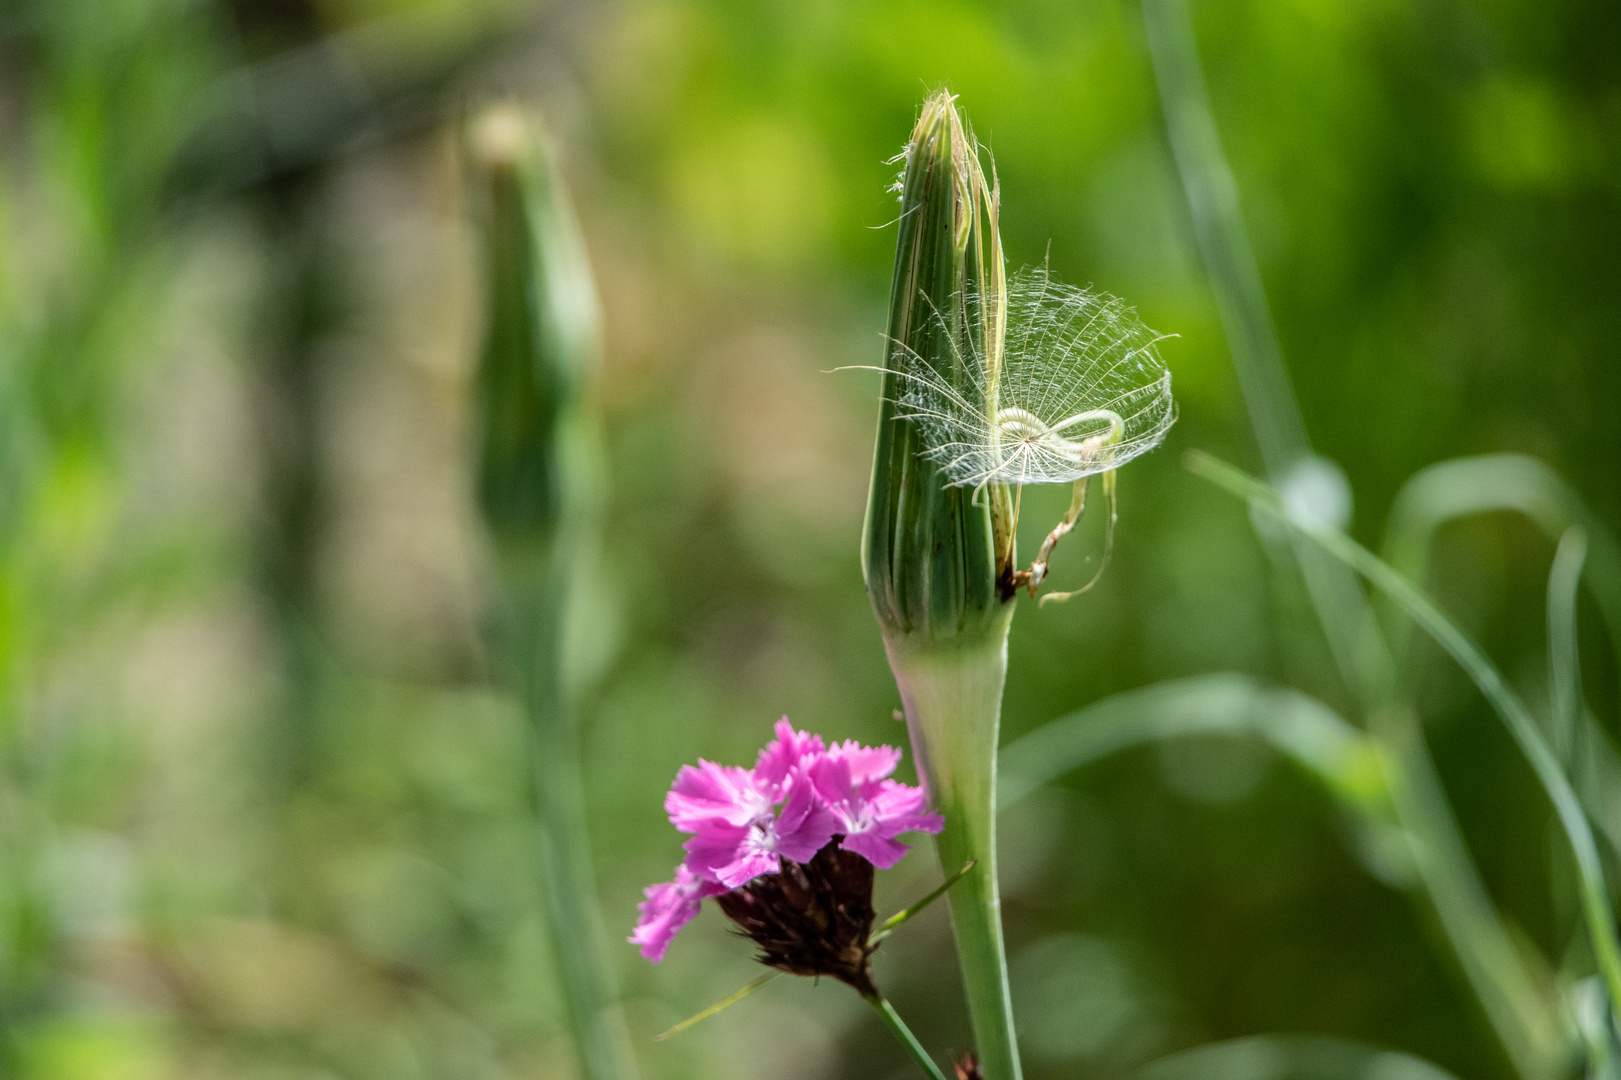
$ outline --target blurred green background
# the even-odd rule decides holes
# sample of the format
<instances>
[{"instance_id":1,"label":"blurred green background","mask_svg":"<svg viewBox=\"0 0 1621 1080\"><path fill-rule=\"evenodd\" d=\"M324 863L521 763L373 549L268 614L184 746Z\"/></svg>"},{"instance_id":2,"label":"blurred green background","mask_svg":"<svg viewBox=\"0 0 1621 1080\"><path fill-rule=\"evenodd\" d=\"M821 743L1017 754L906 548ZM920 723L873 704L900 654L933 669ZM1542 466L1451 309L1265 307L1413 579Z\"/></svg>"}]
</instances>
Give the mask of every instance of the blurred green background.
<instances>
[{"instance_id":1,"label":"blurred green background","mask_svg":"<svg viewBox=\"0 0 1621 1080\"><path fill-rule=\"evenodd\" d=\"M1102 696L1173 676L1233 668L1347 702L1299 594L1273 576L1242 506L1181 469L1189 446L1257 467L1257 456L1167 145L1138 9L1130 3L650 0L597 4L380 0L5 0L0 33L0 1073L28 1080L575 1078L543 920L516 706L493 688L478 626L489 557L471 500L472 384L482 305L462 124L478 103L512 98L546 115L582 217L607 320L602 379L613 483L587 644L611 658L583 732L594 851L609 931L629 933L641 885L666 878L680 851L659 804L676 767L697 757L748 762L780 714L830 737L902 743L897 697L868 608L856 556L877 405L875 374L829 369L880 362L893 241L895 155L927 90L948 85L996 159L1009 259L1126 296L1165 342L1181 416L1165 447L1123 471L1115 559L1097 589L1068 605L1023 605L1013 631L1005 739ZM1397 487L1418 467L1456 455L1508 450L1546 459L1611 523L1621 524L1621 10L1608 0L1536 4L1498 0L1204 0L1193 7L1211 92L1293 380L1318 451L1343 464L1357 496L1353 532L1375 545ZM1031 1077L1115 1077L1180 1048L1260 1031L1337 1035L1418 1053L1465 1077L1510 1077L1509 1064L1422 907L1368 875L1324 795L1257 744L1188 740L1109 759L1022 803L1003 822L1005 900L1015 1000ZM903 1077L912 1069L856 998L836 985L786 980L668 1043L651 1036L754 976L749 949L709 910L655 968L614 944L630 1025L648 1077ZM1567 881L1550 864L1549 810L1512 744L1463 678L1439 661L1426 667L1419 700L1442 775L1492 895L1529 946L1559 957L1574 926ZM1551 544L1506 515L1445 530L1432 588L1532 700L1544 701L1543 590ZM927 1045L969 1043L945 915L935 910L884 946L876 973ZM1588 698L1613 731L1618 673L1596 619L1585 621ZM928 845L879 880L880 911L915 899L939 874ZM1057 588L1085 581L1102 547L1096 515L1056 555ZM1067 491L1025 495L1026 551L1058 517Z\"/></svg>"}]
</instances>

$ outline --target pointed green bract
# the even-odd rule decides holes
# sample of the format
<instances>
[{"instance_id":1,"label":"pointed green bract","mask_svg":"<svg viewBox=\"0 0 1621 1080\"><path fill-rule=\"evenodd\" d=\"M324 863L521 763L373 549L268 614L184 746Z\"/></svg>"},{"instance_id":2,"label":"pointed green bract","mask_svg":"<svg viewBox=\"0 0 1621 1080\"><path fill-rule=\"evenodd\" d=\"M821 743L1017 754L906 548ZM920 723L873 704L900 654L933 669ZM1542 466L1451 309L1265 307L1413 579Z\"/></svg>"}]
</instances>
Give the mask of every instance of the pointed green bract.
<instances>
[{"instance_id":1,"label":"pointed green bract","mask_svg":"<svg viewBox=\"0 0 1621 1080\"><path fill-rule=\"evenodd\" d=\"M758 976L725 998L683 1021L679 1022L655 1037L655 1041L663 1041L721 1012L746 998L760 987L786 973L780 970L772 969Z\"/></svg>"},{"instance_id":2,"label":"pointed green bract","mask_svg":"<svg viewBox=\"0 0 1621 1080\"><path fill-rule=\"evenodd\" d=\"M925 910L944 894L974 867L974 863L970 862L917 902L887 918L869 939L869 944L876 945L900 926Z\"/></svg>"},{"instance_id":3,"label":"pointed green bract","mask_svg":"<svg viewBox=\"0 0 1621 1080\"><path fill-rule=\"evenodd\" d=\"M953 486L929 456L921 431L902 404L909 373L925 369L931 378L969 395L994 417L1006 318L1006 277L997 226L998 192L981 167L977 145L966 131L949 94L939 93L927 100L906 151L881 411L863 543L863 566L868 592L902 696L918 771L945 825L937 840L942 866L975 865L947 895L980 1062L987 1080L1018 1080L1020 1073L1009 994L996 877L994 811L999 712L1006 669L1006 637L1013 609L1014 515L1012 494L1007 485Z\"/></svg>"}]
</instances>

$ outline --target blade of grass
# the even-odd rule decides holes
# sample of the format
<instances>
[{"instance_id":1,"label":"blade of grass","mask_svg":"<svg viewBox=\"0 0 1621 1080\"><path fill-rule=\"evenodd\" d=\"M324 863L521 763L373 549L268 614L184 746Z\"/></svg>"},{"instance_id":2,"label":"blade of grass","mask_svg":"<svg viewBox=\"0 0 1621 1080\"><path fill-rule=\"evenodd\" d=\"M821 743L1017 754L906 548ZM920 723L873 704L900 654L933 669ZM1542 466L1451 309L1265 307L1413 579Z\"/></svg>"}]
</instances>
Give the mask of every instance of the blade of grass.
<instances>
[{"instance_id":1,"label":"blade of grass","mask_svg":"<svg viewBox=\"0 0 1621 1080\"><path fill-rule=\"evenodd\" d=\"M1238 192L1209 101L1194 31L1185 0L1143 0L1142 13L1168 138L1183 187L1199 247L1267 475L1279 486L1316 462L1276 335L1260 273L1244 224ZM1294 544L1293 555L1341 676L1356 691L1368 678L1358 658L1362 649L1356 637L1366 603L1351 574L1306 548ZM1288 558L1280 551L1268 550L1275 560Z\"/></svg>"},{"instance_id":2,"label":"blade of grass","mask_svg":"<svg viewBox=\"0 0 1621 1080\"><path fill-rule=\"evenodd\" d=\"M1583 710L1581 727L1577 731L1578 744L1574 756L1573 781L1587 811L1608 840L1617 857L1621 859L1621 753L1590 712Z\"/></svg>"},{"instance_id":3,"label":"blade of grass","mask_svg":"<svg viewBox=\"0 0 1621 1080\"><path fill-rule=\"evenodd\" d=\"M1582 574L1605 619L1621 671L1621 550L1610 533L1557 474L1541 461L1520 455L1503 454L1461 458L1432 465L1411 477L1398 494L1390 516L1383 547L1384 560L1407 580L1418 582L1425 578L1436 534L1445 524L1463 517L1501 511L1520 513L1557 542L1572 528L1580 527L1587 544ZM1573 733L1568 757L1560 751L1583 805L1619 858L1621 854L1621 751L1578 702L1579 721ZM1393 619L1393 636L1406 635L1406 619ZM1569 620L1550 618L1550 635L1556 626Z\"/></svg>"},{"instance_id":4,"label":"blade of grass","mask_svg":"<svg viewBox=\"0 0 1621 1080\"><path fill-rule=\"evenodd\" d=\"M1552 743L1555 752L1570 777L1585 810L1609 842L1614 853L1621 858L1621 757L1610 737L1586 709L1583 702L1577 635L1577 592L1589 551L1585 527L1572 525L1559 540L1549 577L1547 611Z\"/></svg>"},{"instance_id":5,"label":"blade of grass","mask_svg":"<svg viewBox=\"0 0 1621 1080\"><path fill-rule=\"evenodd\" d=\"M1395 740L1418 727L1411 715L1399 725L1384 724L1384 737L1365 736L1315 700L1288 689L1270 688L1244 675L1225 673L1173 681L1111 697L1039 728L1004 749L1002 761L1007 787L1004 808L1061 774L1128 747L1160 739L1201 733L1248 734L1265 739L1323 784L1348 812L1359 854L1370 871L1386 883L1410 888L1421 884L1469 980L1499 1030L1532 1064L1553 1052L1558 1035L1537 991L1464 854L1447 846L1457 833L1444 800L1403 766L1406 761L1428 760L1422 745L1405 745Z\"/></svg>"},{"instance_id":6,"label":"blade of grass","mask_svg":"<svg viewBox=\"0 0 1621 1080\"><path fill-rule=\"evenodd\" d=\"M1210 107L1191 24L1184 0L1144 0L1142 10L1169 140L1184 187L1196 235L1267 472L1277 480L1311 453L1304 422L1294 397L1273 326L1259 270L1244 224L1237 190Z\"/></svg>"},{"instance_id":7,"label":"blade of grass","mask_svg":"<svg viewBox=\"0 0 1621 1080\"><path fill-rule=\"evenodd\" d=\"M1112 696L1045 724L1006 747L1000 759L1004 777L1000 805L1003 810L1063 774L1123 750L1153 742L1192 735L1211 735L1260 738L1316 780L1347 814L1359 855L1373 875L1389 884L1411 887L1419 857L1431 858L1425 846L1398 824L1396 795L1411 789L1398 764L1378 741L1354 728L1322 703L1291 689L1271 686L1240 673L1218 673L1170 681Z\"/></svg>"},{"instance_id":8,"label":"blade of grass","mask_svg":"<svg viewBox=\"0 0 1621 1080\"><path fill-rule=\"evenodd\" d=\"M1605 620L1621 672L1621 546L1569 486L1543 462L1522 455L1500 454L1455 459L1430 466L1411 477L1398 494L1389 517L1383 548L1385 562L1409 581L1424 581L1436 534L1445 524L1466 516L1503 511L1522 514L1556 542L1572 527L1581 526L1588 545L1582 574ZM1621 755L1610 736L1583 709L1567 763L1581 801L1616 853L1621 858ZM1394 640L1401 642L1408 631L1405 619L1389 618Z\"/></svg>"},{"instance_id":9,"label":"blade of grass","mask_svg":"<svg viewBox=\"0 0 1621 1080\"><path fill-rule=\"evenodd\" d=\"M1382 551L1385 561L1410 582L1424 582L1435 535L1442 526L1458 518L1497 511L1517 512L1527 517L1555 542L1573 525L1583 527L1588 547L1585 577L1605 619L1621 674L1621 545L1561 477L1542 461L1522 455L1502 454L1462 458L1433 464L1412 476L1398 493L1389 517Z\"/></svg>"},{"instance_id":10,"label":"blade of grass","mask_svg":"<svg viewBox=\"0 0 1621 1080\"><path fill-rule=\"evenodd\" d=\"M1190 470L1243 498L1252 505L1286 523L1352 569L1391 599L1459 664L1503 720L1549 798L1574 856L1581 886L1583 910L1594 955L1612 1001L1621 1000L1621 953L1599 853L1589 824L1575 792L1541 734L1530 711L1509 686L1487 656L1422 593L1383 561L1337 530L1317 520L1290 513L1271 487L1206 454L1191 452L1187 460Z\"/></svg>"},{"instance_id":11,"label":"blade of grass","mask_svg":"<svg viewBox=\"0 0 1621 1080\"><path fill-rule=\"evenodd\" d=\"M1001 806L1004 810L1043 785L1072 770L1129 747L1173 737L1198 734L1249 734L1265 740L1335 792L1363 801L1382 788L1376 749L1371 740L1315 699L1286 688L1270 687L1242 673L1218 673L1165 682L1107 698L1043 725L1002 749Z\"/></svg>"},{"instance_id":12,"label":"blade of grass","mask_svg":"<svg viewBox=\"0 0 1621 1080\"><path fill-rule=\"evenodd\" d=\"M1556 757L1568 772L1573 762L1578 725L1582 718L1582 691L1577 639L1577 593L1587 549L1584 530L1574 525L1560 539L1550 572L1547 590L1547 635L1551 714L1551 739Z\"/></svg>"},{"instance_id":13,"label":"blade of grass","mask_svg":"<svg viewBox=\"0 0 1621 1080\"><path fill-rule=\"evenodd\" d=\"M1298 1035L1257 1035L1194 1047L1146 1065L1136 1075L1138 1080L1205 1080L1215 1077L1242 1077L1246 1080L1370 1080L1374 1077L1400 1077L1404 1080L1455 1080L1452 1074L1426 1060L1404 1053L1343 1039Z\"/></svg>"},{"instance_id":14,"label":"blade of grass","mask_svg":"<svg viewBox=\"0 0 1621 1080\"><path fill-rule=\"evenodd\" d=\"M1614 1014L1602 980L1590 976L1573 987L1571 992L1572 1018L1587 1051L1588 1059L1587 1080L1621 1080L1621 1063L1618 1059L1617 1033L1613 1018Z\"/></svg>"},{"instance_id":15,"label":"blade of grass","mask_svg":"<svg viewBox=\"0 0 1621 1080\"><path fill-rule=\"evenodd\" d=\"M1554 1076L1563 1066L1561 1024L1543 1002L1534 973L1525 965L1490 901L1455 822L1414 711L1399 700L1399 672L1372 618L1372 610L1353 573L1296 536L1274 541L1263 533L1268 553L1279 567L1293 557L1338 670L1364 710L1369 730L1397 766L1402 783L1393 783L1394 803L1403 828L1412 834L1423 880L1441 923L1488 1016L1521 1075L1529 1079ZM1342 480L1337 471L1315 462L1274 332L1259 271L1243 225L1236 185L1225 157L1205 86L1192 24L1185 0L1143 0L1143 17L1168 136L1257 440L1270 477L1281 487L1317 471Z\"/></svg>"}]
</instances>

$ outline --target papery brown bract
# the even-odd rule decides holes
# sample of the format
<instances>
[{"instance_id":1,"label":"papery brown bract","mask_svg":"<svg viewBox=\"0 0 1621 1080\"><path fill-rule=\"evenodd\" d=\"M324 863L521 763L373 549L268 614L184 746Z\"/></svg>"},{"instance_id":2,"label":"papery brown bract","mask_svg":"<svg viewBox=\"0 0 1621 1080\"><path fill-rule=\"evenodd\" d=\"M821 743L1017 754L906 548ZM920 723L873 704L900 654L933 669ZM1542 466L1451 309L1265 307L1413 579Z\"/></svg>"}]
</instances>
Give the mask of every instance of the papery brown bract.
<instances>
[{"instance_id":1,"label":"papery brown bract","mask_svg":"<svg viewBox=\"0 0 1621 1080\"><path fill-rule=\"evenodd\" d=\"M984 1076L974 1052L969 1049L957 1057L954 1063L954 1074L957 1080L984 1080Z\"/></svg>"}]
</instances>

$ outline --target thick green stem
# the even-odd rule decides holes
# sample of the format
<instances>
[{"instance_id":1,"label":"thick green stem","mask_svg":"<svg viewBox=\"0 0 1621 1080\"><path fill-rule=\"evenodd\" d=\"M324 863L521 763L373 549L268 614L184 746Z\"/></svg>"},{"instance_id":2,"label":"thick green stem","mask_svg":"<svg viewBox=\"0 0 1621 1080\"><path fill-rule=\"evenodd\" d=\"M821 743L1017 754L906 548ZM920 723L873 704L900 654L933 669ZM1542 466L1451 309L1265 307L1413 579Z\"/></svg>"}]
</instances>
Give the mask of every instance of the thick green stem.
<instances>
[{"instance_id":1,"label":"thick green stem","mask_svg":"<svg viewBox=\"0 0 1621 1080\"><path fill-rule=\"evenodd\" d=\"M942 867L959 867L973 860L975 865L948 893L953 928L981 1067L987 1080L1020 1080L1020 1073L1002 933L995 844L996 759L1001 701L1007 666L1006 630L1011 614L1011 604L999 631L973 645L919 647L908 640L891 638L885 645L900 689L919 772L934 808L944 815L946 825L936 841Z\"/></svg>"},{"instance_id":2,"label":"thick green stem","mask_svg":"<svg viewBox=\"0 0 1621 1080\"><path fill-rule=\"evenodd\" d=\"M880 995L863 996L874 1008L888 1029L907 1050L914 1060L931 1080L946 1080L944 1074L887 1000Z\"/></svg>"}]
</instances>

